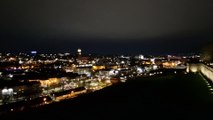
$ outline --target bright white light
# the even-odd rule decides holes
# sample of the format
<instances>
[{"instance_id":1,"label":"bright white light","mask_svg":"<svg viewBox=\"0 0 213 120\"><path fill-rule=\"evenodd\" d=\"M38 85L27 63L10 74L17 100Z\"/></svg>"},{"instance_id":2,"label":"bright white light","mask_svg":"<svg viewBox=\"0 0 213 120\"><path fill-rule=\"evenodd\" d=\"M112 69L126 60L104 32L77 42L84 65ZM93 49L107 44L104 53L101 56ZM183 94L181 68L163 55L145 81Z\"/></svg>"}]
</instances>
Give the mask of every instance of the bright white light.
<instances>
[{"instance_id":1,"label":"bright white light","mask_svg":"<svg viewBox=\"0 0 213 120\"><path fill-rule=\"evenodd\" d=\"M19 64L23 64L23 60L22 62L20 59Z\"/></svg>"},{"instance_id":2,"label":"bright white light","mask_svg":"<svg viewBox=\"0 0 213 120\"><path fill-rule=\"evenodd\" d=\"M153 63L151 64L155 64L155 58L153 58L149 60Z\"/></svg>"},{"instance_id":3,"label":"bright white light","mask_svg":"<svg viewBox=\"0 0 213 120\"><path fill-rule=\"evenodd\" d=\"M31 54L36 54L38 52L36 51L31 51Z\"/></svg>"},{"instance_id":4,"label":"bright white light","mask_svg":"<svg viewBox=\"0 0 213 120\"><path fill-rule=\"evenodd\" d=\"M13 89L12 88L6 89L5 87L2 91L2 95L12 95L13 93Z\"/></svg>"},{"instance_id":5,"label":"bright white light","mask_svg":"<svg viewBox=\"0 0 213 120\"><path fill-rule=\"evenodd\" d=\"M9 93L12 93L13 91L12 87L11 89L10 87L8 90Z\"/></svg>"},{"instance_id":6,"label":"bright white light","mask_svg":"<svg viewBox=\"0 0 213 120\"><path fill-rule=\"evenodd\" d=\"M78 49L77 52L80 53L81 53L81 49Z\"/></svg>"},{"instance_id":7,"label":"bright white light","mask_svg":"<svg viewBox=\"0 0 213 120\"><path fill-rule=\"evenodd\" d=\"M8 77L13 78L13 75L11 74L8 75L10 76Z\"/></svg>"},{"instance_id":8,"label":"bright white light","mask_svg":"<svg viewBox=\"0 0 213 120\"><path fill-rule=\"evenodd\" d=\"M8 95L8 89L3 89L2 91L2 95Z\"/></svg>"},{"instance_id":9,"label":"bright white light","mask_svg":"<svg viewBox=\"0 0 213 120\"><path fill-rule=\"evenodd\" d=\"M137 67L137 71L138 73L142 73L143 71L141 68Z\"/></svg>"},{"instance_id":10,"label":"bright white light","mask_svg":"<svg viewBox=\"0 0 213 120\"><path fill-rule=\"evenodd\" d=\"M110 77L112 75L117 75L118 73L118 71L116 70L110 70L109 73Z\"/></svg>"},{"instance_id":11,"label":"bright white light","mask_svg":"<svg viewBox=\"0 0 213 120\"><path fill-rule=\"evenodd\" d=\"M144 56L143 55L139 55L139 59L144 59Z\"/></svg>"},{"instance_id":12,"label":"bright white light","mask_svg":"<svg viewBox=\"0 0 213 120\"><path fill-rule=\"evenodd\" d=\"M156 70L157 69L157 65L153 65L153 70Z\"/></svg>"}]
</instances>

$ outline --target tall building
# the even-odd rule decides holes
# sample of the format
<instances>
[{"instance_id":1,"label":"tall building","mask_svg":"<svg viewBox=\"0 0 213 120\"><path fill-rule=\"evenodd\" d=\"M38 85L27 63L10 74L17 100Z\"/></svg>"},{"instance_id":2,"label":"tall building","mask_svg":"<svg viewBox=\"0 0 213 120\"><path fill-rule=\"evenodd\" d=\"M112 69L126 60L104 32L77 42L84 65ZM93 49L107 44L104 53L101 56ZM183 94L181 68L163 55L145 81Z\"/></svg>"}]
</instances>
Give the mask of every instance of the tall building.
<instances>
[{"instance_id":1,"label":"tall building","mask_svg":"<svg viewBox=\"0 0 213 120\"><path fill-rule=\"evenodd\" d=\"M80 48L78 50L77 48L77 53L80 57L82 50Z\"/></svg>"}]
</instances>

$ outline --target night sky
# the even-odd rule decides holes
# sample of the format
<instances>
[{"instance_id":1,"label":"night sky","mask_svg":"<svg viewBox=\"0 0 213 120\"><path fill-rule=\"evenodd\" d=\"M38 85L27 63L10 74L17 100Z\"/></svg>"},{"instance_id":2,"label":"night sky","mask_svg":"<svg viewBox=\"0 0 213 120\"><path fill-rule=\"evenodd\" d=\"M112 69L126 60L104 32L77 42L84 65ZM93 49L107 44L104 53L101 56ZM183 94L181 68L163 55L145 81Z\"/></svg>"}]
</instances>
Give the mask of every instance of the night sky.
<instances>
[{"instance_id":1,"label":"night sky","mask_svg":"<svg viewBox=\"0 0 213 120\"><path fill-rule=\"evenodd\" d=\"M198 52L202 46L212 41L213 37L213 0L5 0L0 2L0 52L25 52L33 50L37 50L40 52L68 52L75 53L77 48L81 48L83 52L87 53L118 54L136 54L140 53L145 54L162 54L185 53L191 53Z\"/></svg>"}]
</instances>

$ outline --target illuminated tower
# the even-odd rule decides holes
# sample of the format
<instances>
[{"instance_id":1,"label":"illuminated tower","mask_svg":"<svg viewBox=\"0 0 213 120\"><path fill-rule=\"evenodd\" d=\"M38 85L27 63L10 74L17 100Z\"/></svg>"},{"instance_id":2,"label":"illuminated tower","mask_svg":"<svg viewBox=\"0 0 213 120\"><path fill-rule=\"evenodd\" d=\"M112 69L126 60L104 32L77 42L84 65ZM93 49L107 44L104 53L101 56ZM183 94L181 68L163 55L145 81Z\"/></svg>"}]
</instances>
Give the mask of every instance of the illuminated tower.
<instances>
[{"instance_id":1,"label":"illuminated tower","mask_svg":"<svg viewBox=\"0 0 213 120\"><path fill-rule=\"evenodd\" d=\"M77 48L77 53L80 57L82 50L80 48L78 50Z\"/></svg>"}]
</instances>

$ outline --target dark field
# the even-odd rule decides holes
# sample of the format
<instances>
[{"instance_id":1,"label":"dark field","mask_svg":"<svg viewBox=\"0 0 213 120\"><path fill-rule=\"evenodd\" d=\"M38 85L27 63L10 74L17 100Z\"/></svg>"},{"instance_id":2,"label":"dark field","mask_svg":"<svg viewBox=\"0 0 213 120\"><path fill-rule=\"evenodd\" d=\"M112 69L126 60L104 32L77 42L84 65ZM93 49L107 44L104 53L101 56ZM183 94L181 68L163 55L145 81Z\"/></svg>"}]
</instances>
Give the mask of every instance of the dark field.
<instances>
[{"instance_id":1,"label":"dark field","mask_svg":"<svg viewBox=\"0 0 213 120\"><path fill-rule=\"evenodd\" d=\"M198 74L188 73L190 74L176 74L157 76L139 78L131 80L125 83L120 83L101 90L93 93L86 94L70 100L66 100L59 103L56 103L19 113L15 113L3 116L6 120L13 117L17 119L32 119L36 118L41 119L47 118L64 119L83 119L81 118L90 119L126 119L124 118L132 119L155 118L159 119L164 118L175 119L190 118L188 119L197 118L203 119L206 118L211 118L211 114L213 107L213 95L210 91L202 77Z\"/></svg>"}]
</instances>

